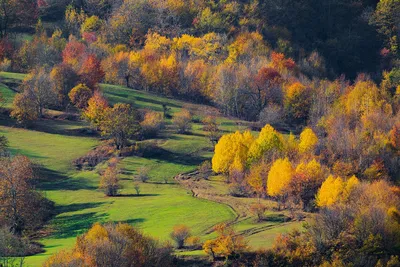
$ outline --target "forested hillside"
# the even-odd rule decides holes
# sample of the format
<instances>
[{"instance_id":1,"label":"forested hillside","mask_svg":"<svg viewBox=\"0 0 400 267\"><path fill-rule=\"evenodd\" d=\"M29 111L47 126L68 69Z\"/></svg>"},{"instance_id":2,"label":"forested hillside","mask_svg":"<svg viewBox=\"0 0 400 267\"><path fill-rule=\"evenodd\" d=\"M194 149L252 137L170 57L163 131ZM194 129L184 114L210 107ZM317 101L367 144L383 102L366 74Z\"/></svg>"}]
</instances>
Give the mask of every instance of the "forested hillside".
<instances>
[{"instance_id":1,"label":"forested hillside","mask_svg":"<svg viewBox=\"0 0 400 267\"><path fill-rule=\"evenodd\" d=\"M376 266L400 266L400 0L301 0L0 0L0 266Z\"/></svg>"}]
</instances>

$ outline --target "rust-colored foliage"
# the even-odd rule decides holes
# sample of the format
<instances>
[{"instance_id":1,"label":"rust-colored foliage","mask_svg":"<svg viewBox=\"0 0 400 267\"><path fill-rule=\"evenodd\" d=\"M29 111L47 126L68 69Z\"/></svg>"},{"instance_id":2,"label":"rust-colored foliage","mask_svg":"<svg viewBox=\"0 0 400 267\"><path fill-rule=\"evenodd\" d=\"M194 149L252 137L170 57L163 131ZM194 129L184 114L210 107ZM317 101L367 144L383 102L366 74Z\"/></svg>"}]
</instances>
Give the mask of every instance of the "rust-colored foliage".
<instances>
[{"instance_id":1,"label":"rust-colored foliage","mask_svg":"<svg viewBox=\"0 0 400 267\"><path fill-rule=\"evenodd\" d=\"M105 75L101 65L101 62L97 59L95 55L92 54L87 56L84 60L80 69L78 73L80 77L81 82L85 84L89 87L92 88L96 88L100 82L101 82Z\"/></svg>"}]
</instances>

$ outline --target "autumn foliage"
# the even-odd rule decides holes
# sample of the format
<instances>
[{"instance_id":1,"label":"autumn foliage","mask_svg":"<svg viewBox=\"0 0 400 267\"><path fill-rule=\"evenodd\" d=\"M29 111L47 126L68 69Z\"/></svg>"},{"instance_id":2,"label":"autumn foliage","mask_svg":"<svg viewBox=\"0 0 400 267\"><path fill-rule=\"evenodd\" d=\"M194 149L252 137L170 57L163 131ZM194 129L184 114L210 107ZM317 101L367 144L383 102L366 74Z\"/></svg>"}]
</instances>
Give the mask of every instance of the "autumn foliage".
<instances>
[{"instance_id":1,"label":"autumn foliage","mask_svg":"<svg viewBox=\"0 0 400 267\"><path fill-rule=\"evenodd\" d=\"M206 241L203 246L203 250L214 259L217 257L223 257L227 259L231 257L235 257L245 252L248 247L246 242L243 236L237 235L232 227L225 224L220 224L214 227L218 235L216 239Z\"/></svg>"},{"instance_id":2,"label":"autumn foliage","mask_svg":"<svg viewBox=\"0 0 400 267\"><path fill-rule=\"evenodd\" d=\"M111 266L115 265L120 266L173 266L173 258L171 254L171 247L161 243L144 235L128 224L106 225L94 224L88 232L77 238L74 248L70 251L62 251L52 256L45 262L44 266L63 266L67 265L82 266Z\"/></svg>"}]
</instances>

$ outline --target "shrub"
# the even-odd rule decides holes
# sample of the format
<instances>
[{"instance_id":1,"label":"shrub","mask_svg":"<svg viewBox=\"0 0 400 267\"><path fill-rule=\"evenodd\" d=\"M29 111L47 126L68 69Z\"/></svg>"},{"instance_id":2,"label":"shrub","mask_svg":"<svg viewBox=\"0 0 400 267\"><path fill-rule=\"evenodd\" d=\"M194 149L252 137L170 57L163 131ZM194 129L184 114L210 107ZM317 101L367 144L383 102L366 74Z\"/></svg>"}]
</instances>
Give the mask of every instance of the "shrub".
<instances>
[{"instance_id":1,"label":"shrub","mask_svg":"<svg viewBox=\"0 0 400 267\"><path fill-rule=\"evenodd\" d=\"M191 236L191 232L189 228L185 225L176 225L175 227L174 225L173 231L170 235L171 237L176 243L178 249L182 248L184 246L185 242L186 239Z\"/></svg>"},{"instance_id":2,"label":"shrub","mask_svg":"<svg viewBox=\"0 0 400 267\"><path fill-rule=\"evenodd\" d=\"M0 63L0 71L2 71L6 72L10 70L11 66L12 63L10 59L4 58Z\"/></svg>"},{"instance_id":3,"label":"shrub","mask_svg":"<svg viewBox=\"0 0 400 267\"><path fill-rule=\"evenodd\" d=\"M191 122L192 117L189 111L185 109L182 109L181 111L175 114L172 120L173 124L177 127L179 133L183 134L191 130L192 125Z\"/></svg>"},{"instance_id":4,"label":"shrub","mask_svg":"<svg viewBox=\"0 0 400 267\"><path fill-rule=\"evenodd\" d=\"M109 145L102 145L89 152L88 154L73 161L73 164L77 170L91 170L95 167L100 163L108 159L113 155L114 151L114 147L113 147Z\"/></svg>"},{"instance_id":5,"label":"shrub","mask_svg":"<svg viewBox=\"0 0 400 267\"><path fill-rule=\"evenodd\" d=\"M214 230L217 232L218 236L216 239L206 241L203 246L204 251L215 259L217 255L218 256L222 256L227 259L231 257L236 257L246 251L248 246L243 236L239 235L234 231L232 227L231 227L226 224L222 223L214 227Z\"/></svg>"},{"instance_id":6,"label":"shrub","mask_svg":"<svg viewBox=\"0 0 400 267\"><path fill-rule=\"evenodd\" d=\"M44 264L45 267L68 266L96 266L100 267L117 266L125 267L132 266L140 267L151 266L162 266L166 267L173 266L173 262L172 249L168 244L164 244L157 241L144 235L128 224L119 224L117 225L111 224L103 226L99 224L95 224L87 233L77 238L76 244L71 252L65 251L60 252L50 257Z\"/></svg>"},{"instance_id":7,"label":"shrub","mask_svg":"<svg viewBox=\"0 0 400 267\"><path fill-rule=\"evenodd\" d=\"M41 249L38 245L30 243L28 239L23 238L10 232L8 228L0 228L0 266L22 266L23 258L17 258L22 257L26 255L30 255L36 253L40 253Z\"/></svg>"},{"instance_id":8,"label":"shrub","mask_svg":"<svg viewBox=\"0 0 400 267\"><path fill-rule=\"evenodd\" d=\"M200 237L196 236L191 236L186 239L186 245L190 247L195 248L199 247L201 244L201 242Z\"/></svg>"},{"instance_id":9,"label":"shrub","mask_svg":"<svg viewBox=\"0 0 400 267\"><path fill-rule=\"evenodd\" d=\"M91 89L85 85L83 84L79 84L70 91L68 95L70 99L72 104L74 104L77 108L82 109L86 108L88 104L89 99L92 97L93 93Z\"/></svg>"},{"instance_id":10,"label":"shrub","mask_svg":"<svg viewBox=\"0 0 400 267\"><path fill-rule=\"evenodd\" d=\"M34 102L34 98L27 94L23 93L19 93L14 97L13 104L13 109L11 113L11 117L15 118L18 122L26 125L38 119L39 117L39 113Z\"/></svg>"},{"instance_id":11,"label":"shrub","mask_svg":"<svg viewBox=\"0 0 400 267\"><path fill-rule=\"evenodd\" d=\"M164 128L164 122L163 115L159 113L152 111L148 112L146 112L145 116L144 114L144 119L140 124L140 125L142 129L143 136L147 138L157 136L160 130Z\"/></svg>"}]
</instances>

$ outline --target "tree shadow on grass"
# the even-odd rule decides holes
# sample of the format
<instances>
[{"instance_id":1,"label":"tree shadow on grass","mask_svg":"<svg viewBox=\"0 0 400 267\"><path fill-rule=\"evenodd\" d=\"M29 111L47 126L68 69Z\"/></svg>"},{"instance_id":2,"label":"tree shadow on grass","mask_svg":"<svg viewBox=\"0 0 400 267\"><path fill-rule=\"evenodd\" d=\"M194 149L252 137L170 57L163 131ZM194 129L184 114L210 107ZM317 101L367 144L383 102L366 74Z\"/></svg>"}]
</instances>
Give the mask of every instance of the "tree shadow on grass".
<instances>
[{"instance_id":1,"label":"tree shadow on grass","mask_svg":"<svg viewBox=\"0 0 400 267\"><path fill-rule=\"evenodd\" d=\"M279 223L283 223L288 221L288 217L287 217L283 214L273 214L265 216L264 221L274 222Z\"/></svg>"},{"instance_id":2,"label":"tree shadow on grass","mask_svg":"<svg viewBox=\"0 0 400 267\"><path fill-rule=\"evenodd\" d=\"M55 210L57 214L60 214L70 212L75 212L87 209L95 208L101 206L101 205L107 203L105 202L89 202L87 203L77 203L66 205L57 205Z\"/></svg>"},{"instance_id":3,"label":"tree shadow on grass","mask_svg":"<svg viewBox=\"0 0 400 267\"><path fill-rule=\"evenodd\" d=\"M178 164L188 166L198 165L207 159L206 157L198 156L200 155L191 154L175 153L157 146L151 146L143 152L143 157L149 159L164 161L175 164Z\"/></svg>"},{"instance_id":4,"label":"tree shadow on grass","mask_svg":"<svg viewBox=\"0 0 400 267\"><path fill-rule=\"evenodd\" d=\"M51 134L56 134L65 136L78 137L97 137L100 135L95 131L91 130L88 124L84 122L80 121L75 121L63 119L53 119L43 118L38 120L33 124L28 127L24 127L18 124L16 120L12 118L5 114L0 114L0 125L7 127L26 130L46 133Z\"/></svg>"},{"instance_id":5,"label":"tree shadow on grass","mask_svg":"<svg viewBox=\"0 0 400 267\"><path fill-rule=\"evenodd\" d=\"M138 194L140 195L134 194L119 194L121 195L113 196L117 198L130 197L138 198L141 197L152 197L161 195L159 194Z\"/></svg>"},{"instance_id":6,"label":"tree shadow on grass","mask_svg":"<svg viewBox=\"0 0 400 267\"><path fill-rule=\"evenodd\" d=\"M88 213L78 214L63 216L59 216L53 219L52 223L55 227L55 231L52 235L53 238L60 238L58 239L65 238L75 237L78 235L82 234L92 227L93 224L97 222L102 222L106 217L106 213L100 214L95 213L97 212L90 212Z\"/></svg>"},{"instance_id":7,"label":"tree shadow on grass","mask_svg":"<svg viewBox=\"0 0 400 267\"><path fill-rule=\"evenodd\" d=\"M73 190L71 191L80 190L95 190L98 188L90 184L91 183L87 179L81 178L70 178L56 171L50 170L46 168L40 168L39 173L39 178L37 183L36 188L40 190L50 191L65 190Z\"/></svg>"},{"instance_id":8,"label":"tree shadow on grass","mask_svg":"<svg viewBox=\"0 0 400 267\"><path fill-rule=\"evenodd\" d=\"M129 224L134 226L138 224L142 223L146 220L143 218L134 218L136 219L131 219L120 221L117 222L120 223L124 223Z\"/></svg>"}]
</instances>

